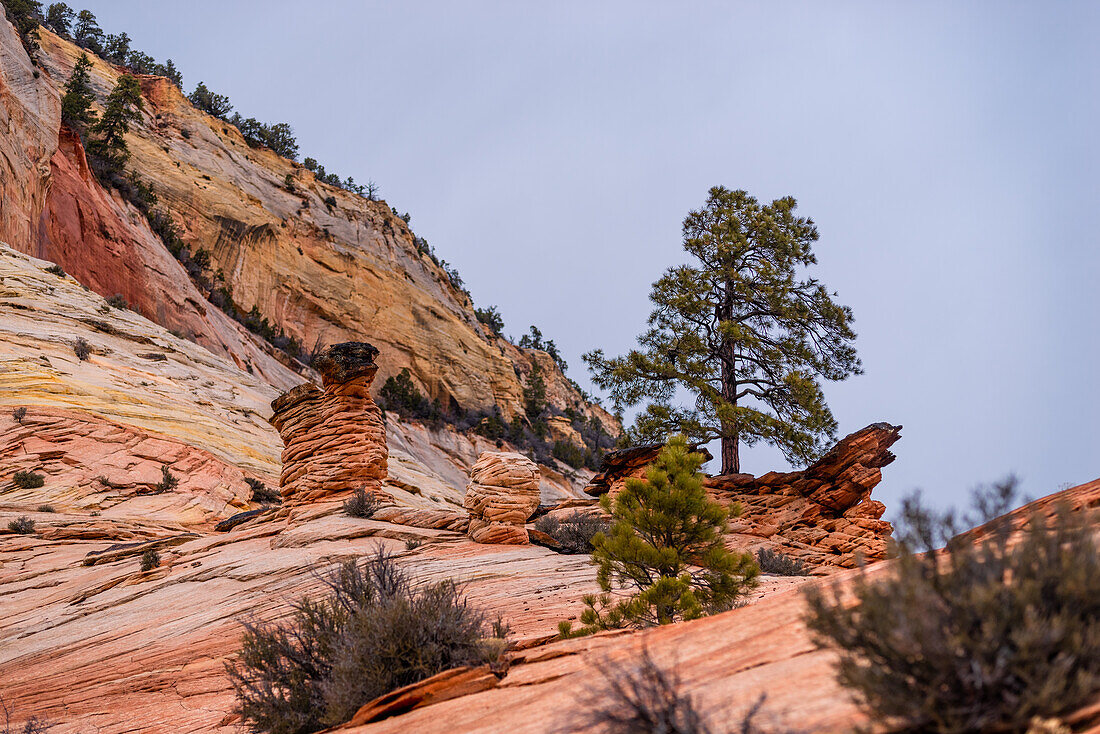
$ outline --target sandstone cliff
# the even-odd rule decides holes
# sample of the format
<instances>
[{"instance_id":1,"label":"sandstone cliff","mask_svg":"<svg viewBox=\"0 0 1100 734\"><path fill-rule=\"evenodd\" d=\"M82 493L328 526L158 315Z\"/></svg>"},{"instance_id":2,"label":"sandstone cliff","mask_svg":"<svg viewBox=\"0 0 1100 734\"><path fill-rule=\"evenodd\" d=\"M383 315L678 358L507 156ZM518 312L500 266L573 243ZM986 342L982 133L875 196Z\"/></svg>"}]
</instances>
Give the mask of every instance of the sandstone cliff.
<instances>
[{"instance_id":1,"label":"sandstone cliff","mask_svg":"<svg viewBox=\"0 0 1100 734\"><path fill-rule=\"evenodd\" d=\"M234 300L246 310L252 307L306 346L366 339L380 348L378 390L386 378L408 367L419 388L445 406L484 411L498 405L507 420L522 412L522 380L536 358L543 363L551 405L596 416L611 434L618 431L617 423L604 409L586 403L544 353L520 349L489 333L474 317L470 298L453 287L443 270L417 248L407 224L383 201L373 201L317 181L313 173L263 148L250 148L236 128L194 108L174 85L161 77L141 76L146 109L127 139L132 154L129 165L153 188L159 208L171 216L190 251L206 250L212 258L211 272L221 272ZM0 183L5 202L0 238L23 252L56 262L104 297L120 293L144 315L205 345L284 390L300 380L274 354L203 298L133 207L101 190L88 174L78 139L60 129L58 94L82 50L43 28L40 78L34 80L32 68L8 23L0 36L0 100L16 136L0 148L12 173ZM92 85L101 102L117 80L119 69L93 56Z\"/></svg>"}]
</instances>

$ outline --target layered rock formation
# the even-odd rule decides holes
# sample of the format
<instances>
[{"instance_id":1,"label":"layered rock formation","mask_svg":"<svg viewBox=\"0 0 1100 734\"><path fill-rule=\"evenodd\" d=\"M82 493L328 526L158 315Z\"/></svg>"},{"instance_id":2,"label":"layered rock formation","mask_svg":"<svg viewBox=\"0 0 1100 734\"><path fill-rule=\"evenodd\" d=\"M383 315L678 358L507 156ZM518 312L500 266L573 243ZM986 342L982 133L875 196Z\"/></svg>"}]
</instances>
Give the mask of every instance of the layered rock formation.
<instances>
[{"instance_id":1,"label":"layered rock formation","mask_svg":"<svg viewBox=\"0 0 1100 734\"><path fill-rule=\"evenodd\" d=\"M474 542L502 544L525 544L529 542L525 524L539 506L539 471L536 464L522 455L508 452L485 452L472 468L463 504L470 516L468 531Z\"/></svg>"},{"instance_id":2,"label":"layered rock formation","mask_svg":"<svg viewBox=\"0 0 1100 734\"><path fill-rule=\"evenodd\" d=\"M316 180L314 173L264 148L250 148L236 128L194 108L174 85L161 77L139 76L146 108L127 136L131 166L157 194L157 209L170 215L190 252L205 250L212 258L207 278L220 272L235 301L246 311L255 306L264 317L306 346L355 340L366 334L383 350L378 363L381 381L407 367L419 389L443 405L487 410L499 405L506 420L522 412L522 381L535 361L541 362L550 404L594 416L615 434L619 425L606 411L585 401L544 352L520 349L487 331L475 318L471 301L417 243L407 225L386 202L370 200ZM236 326L199 294L134 208L104 191L88 176L78 141L60 131L58 95L82 50L42 28L39 79L13 32L5 27L0 62L0 98L20 137L0 141L0 153L10 160L11 179L0 181L5 204L0 232L16 249L55 261L106 297L119 293L146 316L252 368L283 390L299 382L247 335L234 334ZM92 55L91 85L100 103L116 83L119 69Z\"/></svg>"},{"instance_id":3,"label":"layered rock formation","mask_svg":"<svg viewBox=\"0 0 1100 734\"><path fill-rule=\"evenodd\" d=\"M272 402L272 422L285 444L280 485L284 498L291 503L300 504L363 487L378 494L387 473L386 431L380 410L371 397L370 389L377 370L378 349L364 342L348 342L327 347L314 361L313 366L321 374L323 390L309 382L292 389Z\"/></svg>"},{"instance_id":4,"label":"layered rock formation","mask_svg":"<svg viewBox=\"0 0 1100 734\"><path fill-rule=\"evenodd\" d=\"M888 449L900 436L901 427L877 422L844 438L824 456L805 470L785 473L773 472L757 477L747 474L717 475L704 481L709 492L726 503L740 505L741 515L730 520L731 542L745 549L770 547L820 569L831 567L853 568L862 560L873 561L886 557L892 524L881 519L886 506L869 496L881 480L881 470L896 458ZM641 477L662 446L658 444L628 449L608 455L605 466L585 490L595 496L619 488L628 476Z\"/></svg>"}]
</instances>

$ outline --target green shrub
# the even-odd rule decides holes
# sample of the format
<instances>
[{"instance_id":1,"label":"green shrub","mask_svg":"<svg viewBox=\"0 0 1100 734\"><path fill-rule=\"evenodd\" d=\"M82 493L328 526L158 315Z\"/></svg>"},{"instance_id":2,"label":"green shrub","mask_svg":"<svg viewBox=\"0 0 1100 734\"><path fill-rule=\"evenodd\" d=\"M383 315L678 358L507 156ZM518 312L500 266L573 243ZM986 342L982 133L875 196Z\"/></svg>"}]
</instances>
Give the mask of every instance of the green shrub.
<instances>
[{"instance_id":1,"label":"green shrub","mask_svg":"<svg viewBox=\"0 0 1100 734\"><path fill-rule=\"evenodd\" d=\"M66 277L66 274L64 270L59 264L53 264L47 268L46 267L46 272L62 278Z\"/></svg>"},{"instance_id":2,"label":"green shrub","mask_svg":"<svg viewBox=\"0 0 1100 734\"><path fill-rule=\"evenodd\" d=\"M559 440L554 443L551 452L552 456L575 469L582 468L586 463L587 453L584 449L569 441Z\"/></svg>"},{"instance_id":3,"label":"green shrub","mask_svg":"<svg viewBox=\"0 0 1100 734\"><path fill-rule=\"evenodd\" d=\"M297 602L289 620L273 624L246 623L240 656L226 668L237 695L239 713L254 730L281 734L298 734L345 722L366 702L397 688L413 683L452 667L490 662L501 648L487 643L485 618L466 603L455 584L447 582L417 587L384 550L378 550L364 566L349 560L327 577L328 595Z\"/></svg>"},{"instance_id":4,"label":"green shrub","mask_svg":"<svg viewBox=\"0 0 1100 734\"><path fill-rule=\"evenodd\" d=\"M628 479L613 503L609 494L601 498L601 505L613 516L610 534L598 533L593 539L593 560L598 563L597 580L604 594L585 596L581 621L584 627L575 633L568 621L558 626L563 637L606 629L667 624L729 609L755 584L759 569L750 554L729 552L722 542L729 510L707 498L699 470L706 457L690 450L683 435L672 438L647 470L646 479ZM629 595L610 595L616 587Z\"/></svg>"},{"instance_id":5,"label":"green shrub","mask_svg":"<svg viewBox=\"0 0 1100 734\"><path fill-rule=\"evenodd\" d=\"M356 489L351 497L343 503L343 510L346 515L359 518L371 518L380 506L380 500L364 488L362 487Z\"/></svg>"},{"instance_id":6,"label":"green shrub","mask_svg":"<svg viewBox=\"0 0 1100 734\"><path fill-rule=\"evenodd\" d=\"M475 316L479 322L483 324L495 334L499 335L503 332L504 326L503 319L496 306L491 306L486 309L479 308L475 309Z\"/></svg>"},{"instance_id":7,"label":"green shrub","mask_svg":"<svg viewBox=\"0 0 1100 734\"><path fill-rule=\"evenodd\" d=\"M45 480L44 476L28 470L17 471L13 476L13 483L17 488L26 489L32 489L44 486Z\"/></svg>"},{"instance_id":8,"label":"green shrub","mask_svg":"<svg viewBox=\"0 0 1100 734\"><path fill-rule=\"evenodd\" d=\"M536 418L547 408L547 398L546 387L541 368L538 362L534 361L530 372L523 388L523 400L525 413L530 418Z\"/></svg>"},{"instance_id":9,"label":"green shrub","mask_svg":"<svg viewBox=\"0 0 1100 734\"><path fill-rule=\"evenodd\" d=\"M14 520L9 521L8 526L9 531L18 534L32 534L35 529L35 521L25 516L22 516Z\"/></svg>"},{"instance_id":10,"label":"green shrub","mask_svg":"<svg viewBox=\"0 0 1100 734\"><path fill-rule=\"evenodd\" d=\"M768 548L760 548L757 553L757 562L762 572L772 574L786 576L804 576L809 574L809 569L802 561Z\"/></svg>"},{"instance_id":11,"label":"green shrub","mask_svg":"<svg viewBox=\"0 0 1100 734\"><path fill-rule=\"evenodd\" d=\"M410 551L414 550L418 548L423 544L423 540L418 538L411 538L406 540L405 545L406 550Z\"/></svg>"},{"instance_id":12,"label":"green shrub","mask_svg":"<svg viewBox=\"0 0 1100 734\"><path fill-rule=\"evenodd\" d=\"M56 509L52 506L48 504L37 506L36 511L42 513L56 513Z\"/></svg>"},{"instance_id":13,"label":"green shrub","mask_svg":"<svg viewBox=\"0 0 1100 734\"><path fill-rule=\"evenodd\" d=\"M152 570L160 565L161 561L159 554L155 548L149 548L142 554L141 561L141 572L147 572Z\"/></svg>"},{"instance_id":14,"label":"green shrub","mask_svg":"<svg viewBox=\"0 0 1100 734\"><path fill-rule=\"evenodd\" d=\"M420 392L412 381L411 372L404 367L398 375L388 377L379 393L381 405L385 410L395 412L405 418L411 418L428 421L434 421L442 418L442 410L437 402L431 401Z\"/></svg>"},{"instance_id":15,"label":"green shrub","mask_svg":"<svg viewBox=\"0 0 1100 734\"><path fill-rule=\"evenodd\" d=\"M178 486L179 482L178 478L172 474L167 465L162 465L161 469L162 475L161 481L155 485L155 492L159 494L174 490Z\"/></svg>"},{"instance_id":16,"label":"green shrub","mask_svg":"<svg viewBox=\"0 0 1100 734\"><path fill-rule=\"evenodd\" d=\"M1093 699L1100 687L1100 563L1090 517L1061 509L1053 517L1034 515L1015 533L1008 519L993 520L982 534L959 535L954 513L937 514L924 509L917 498L903 503L903 524L898 533L898 558L888 574L878 578L857 577L852 588L856 603L841 602L839 588L809 590L807 623L819 642L839 647L838 679L856 692L873 719L897 729L932 732L1025 731L1032 717L1053 717L1075 709ZM982 520L1002 515L1016 495L1012 478L976 495L975 504Z\"/></svg>"},{"instance_id":17,"label":"green shrub","mask_svg":"<svg viewBox=\"0 0 1100 734\"><path fill-rule=\"evenodd\" d=\"M245 480L253 492L249 501L268 504L281 504L283 500L281 493L278 489L268 488L262 481L247 476Z\"/></svg>"},{"instance_id":18,"label":"green shrub","mask_svg":"<svg viewBox=\"0 0 1100 734\"><path fill-rule=\"evenodd\" d=\"M127 310L130 308L129 304L121 294L116 294L106 299L106 303L113 308L121 310Z\"/></svg>"},{"instance_id":19,"label":"green shrub","mask_svg":"<svg viewBox=\"0 0 1100 734\"><path fill-rule=\"evenodd\" d=\"M608 522L598 517L588 514L578 512L561 519L547 515L540 517L535 523L535 529L547 534L559 543L558 552L565 554L588 554L594 551L593 539L597 533L607 533L609 526Z\"/></svg>"}]
</instances>

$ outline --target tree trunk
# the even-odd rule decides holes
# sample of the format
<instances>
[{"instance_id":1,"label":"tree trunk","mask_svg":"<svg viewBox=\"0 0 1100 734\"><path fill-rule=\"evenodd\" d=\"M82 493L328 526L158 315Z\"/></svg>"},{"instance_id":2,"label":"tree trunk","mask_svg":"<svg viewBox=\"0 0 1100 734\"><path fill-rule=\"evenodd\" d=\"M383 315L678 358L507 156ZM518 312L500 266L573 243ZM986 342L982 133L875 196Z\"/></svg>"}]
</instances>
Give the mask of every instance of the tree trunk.
<instances>
[{"instance_id":1,"label":"tree trunk","mask_svg":"<svg viewBox=\"0 0 1100 734\"><path fill-rule=\"evenodd\" d=\"M740 473L739 452L739 439L737 425L723 421L721 425L721 450L722 474ZM737 393L736 364L733 344L725 341L721 347L722 381L721 392L724 399L732 405L737 406ZM718 308L718 318L719 322L732 320L733 305L732 300L732 284L727 283L723 301Z\"/></svg>"}]
</instances>

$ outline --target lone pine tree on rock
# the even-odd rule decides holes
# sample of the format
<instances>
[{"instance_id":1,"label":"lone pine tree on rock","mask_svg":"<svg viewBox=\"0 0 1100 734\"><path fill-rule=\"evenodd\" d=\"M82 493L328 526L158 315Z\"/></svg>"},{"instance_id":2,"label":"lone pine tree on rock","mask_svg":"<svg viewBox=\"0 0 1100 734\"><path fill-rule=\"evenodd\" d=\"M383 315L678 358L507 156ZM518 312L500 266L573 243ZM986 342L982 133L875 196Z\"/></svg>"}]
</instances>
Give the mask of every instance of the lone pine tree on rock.
<instances>
[{"instance_id":1,"label":"lone pine tree on rock","mask_svg":"<svg viewBox=\"0 0 1100 734\"><path fill-rule=\"evenodd\" d=\"M811 246L819 237L813 220L795 215L796 201L788 196L763 205L745 191L713 187L703 208L689 213L683 224L683 247L696 263L672 267L654 284L650 297L655 307L648 320L649 329L639 337L639 347L623 356L608 359L600 349L584 355L598 385L609 391L618 409L651 400L627 435L637 441L660 441L676 431L699 443L721 438L722 474L740 472L739 447L763 440L778 447L792 463L805 464L820 456L836 434L837 423L826 404L819 379L838 381L863 371L855 351L852 309L839 304L820 281L797 272L817 262ZM673 402L681 389L693 395L692 408L679 407Z\"/></svg>"}]
</instances>

